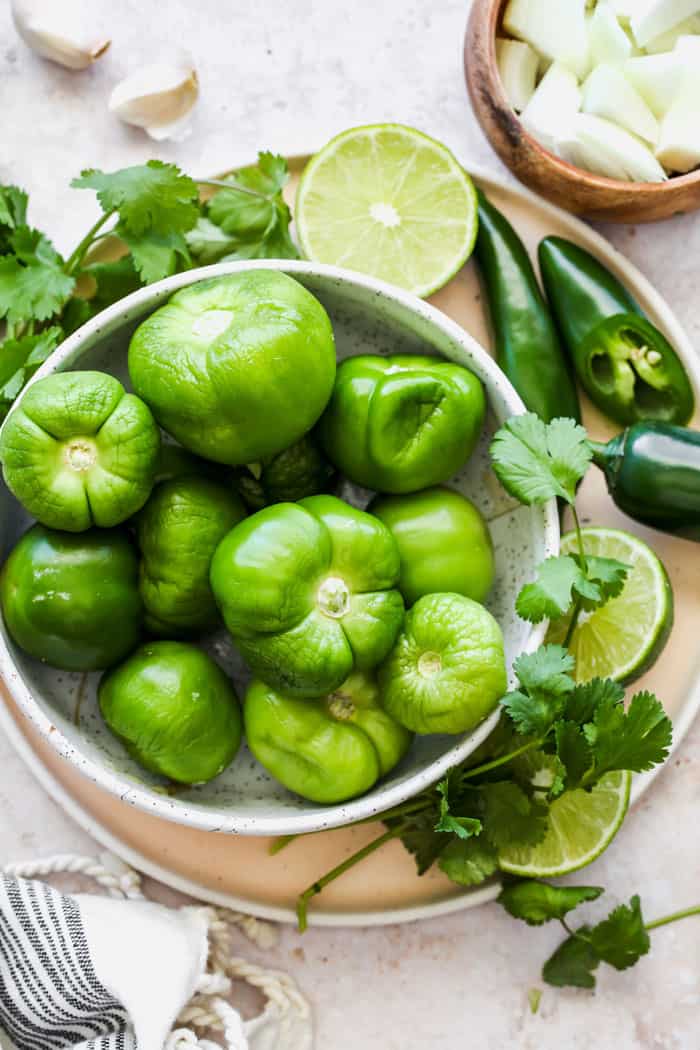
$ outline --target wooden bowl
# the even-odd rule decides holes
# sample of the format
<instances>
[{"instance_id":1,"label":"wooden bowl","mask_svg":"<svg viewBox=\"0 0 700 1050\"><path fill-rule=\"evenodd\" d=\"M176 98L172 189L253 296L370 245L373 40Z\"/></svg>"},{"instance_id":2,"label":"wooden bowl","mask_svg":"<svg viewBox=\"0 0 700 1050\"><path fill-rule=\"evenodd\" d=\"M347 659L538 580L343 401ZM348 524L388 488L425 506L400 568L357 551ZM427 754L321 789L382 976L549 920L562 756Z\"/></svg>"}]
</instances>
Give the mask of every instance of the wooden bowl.
<instances>
[{"instance_id":1,"label":"wooden bowl","mask_svg":"<svg viewBox=\"0 0 700 1050\"><path fill-rule=\"evenodd\" d=\"M465 76L474 110L487 137L502 160L524 184L568 211L596 219L614 222L647 222L666 218L700 208L700 169L684 175L675 176L663 183L636 183L620 181L593 174L566 162L544 148L525 130L505 95L497 67L495 41L506 0L473 0L464 45Z\"/></svg>"}]
</instances>

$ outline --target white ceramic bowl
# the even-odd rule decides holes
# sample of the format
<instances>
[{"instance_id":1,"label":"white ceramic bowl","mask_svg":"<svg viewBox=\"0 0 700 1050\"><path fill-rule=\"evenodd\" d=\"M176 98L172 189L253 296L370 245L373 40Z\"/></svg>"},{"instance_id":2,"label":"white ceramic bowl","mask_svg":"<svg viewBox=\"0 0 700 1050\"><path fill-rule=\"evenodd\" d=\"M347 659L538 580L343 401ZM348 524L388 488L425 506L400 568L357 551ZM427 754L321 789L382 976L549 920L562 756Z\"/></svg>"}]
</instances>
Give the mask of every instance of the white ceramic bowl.
<instances>
[{"instance_id":1,"label":"white ceramic bowl","mask_svg":"<svg viewBox=\"0 0 700 1050\"><path fill-rule=\"evenodd\" d=\"M509 665L520 652L536 648L543 641L544 625L533 627L515 617L514 600L522 584L532 578L536 563L558 551L559 531L555 502L543 508L522 508L506 495L489 469L487 450L492 433L507 417L525 411L518 395L492 359L464 330L430 305L380 281L333 267L305 262L265 261L220 264L181 274L139 290L103 312L66 340L37 373L34 381L56 371L87 368L109 371L127 383L127 346L134 327L179 288L203 279L252 268L280 269L296 278L322 301L333 322L339 358L359 353L425 352L439 354L471 369L485 384L489 408L485 430L476 453L451 484L473 500L488 519L496 551L496 582L488 605L502 626ZM209 784L167 795L161 783L134 763L103 724L96 702L97 673L86 676L79 729L72 718L83 676L51 669L28 657L11 642L2 624L0 643L0 671L15 701L53 748L91 781L129 803L164 818L206 830L256 835L292 834L326 829L376 815L426 788L479 745L494 727L497 712L468 735L418 737L405 761L364 796L340 805L323 806L297 798L272 779L243 747L228 770ZM28 524L28 517L2 484L0 488L0 516L4 557ZM241 696L247 672L223 630L206 647L235 679ZM363 506L369 493L348 486L342 494Z\"/></svg>"}]
</instances>

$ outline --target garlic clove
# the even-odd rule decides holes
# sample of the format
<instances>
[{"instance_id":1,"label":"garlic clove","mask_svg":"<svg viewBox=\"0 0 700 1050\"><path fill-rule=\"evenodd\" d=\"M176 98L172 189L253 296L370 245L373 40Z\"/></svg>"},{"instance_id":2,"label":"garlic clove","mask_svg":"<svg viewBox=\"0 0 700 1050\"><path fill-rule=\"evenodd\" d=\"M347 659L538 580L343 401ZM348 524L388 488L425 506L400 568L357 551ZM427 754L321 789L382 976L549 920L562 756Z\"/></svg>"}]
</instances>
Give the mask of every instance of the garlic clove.
<instances>
[{"instance_id":1,"label":"garlic clove","mask_svg":"<svg viewBox=\"0 0 700 1050\"><path fill-rule=\"evenodd\" d=\"M160 140L170 138L180 141L189 134L191 112L198 98L199 90L197 74L190 60L184 57L163 60L150 64L131 74L117 85L112 92L109 102L109 109L125 122L144 129L153 139Z\"/></svg>"},{"instance_id":2,"label":"garlic clove","mask_svg":"<svg viewBox=\"0 0 700 1050\"><path fill-rule=\"evenodd\" d=\"M111 40L101 38L86 25L84 7L68 0L11 0L11 10L14 23L19 35L34 52L69 69L78 70L86 69L109 48Z\"/></svg>"}]
</instances>

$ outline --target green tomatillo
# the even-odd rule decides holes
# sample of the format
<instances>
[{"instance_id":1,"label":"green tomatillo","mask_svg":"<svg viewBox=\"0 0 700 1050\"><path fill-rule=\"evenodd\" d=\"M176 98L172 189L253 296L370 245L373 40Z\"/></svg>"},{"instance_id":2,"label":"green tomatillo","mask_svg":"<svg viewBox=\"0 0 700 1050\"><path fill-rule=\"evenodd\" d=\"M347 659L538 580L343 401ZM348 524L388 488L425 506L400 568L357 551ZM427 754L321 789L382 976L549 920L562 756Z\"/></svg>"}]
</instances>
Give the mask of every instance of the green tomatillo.
<instances>
[{"instance_id":1,"label":"green tomatillo","mask_svg":"<svg viewBox=\"0 0 700 1050\"><path fill-rule=\"evenodd\" d=\"M267 505L280 502L295 502L303 498L327 491L331 485L335 474L334 470L324 457L316 444L309 435L305 435L298 442L263 462L248 464L237 472L236 479L237 488L247 505L253 509L260 509Z\"/></svg>"},{"instance_id":2,"label":"green tomatillo","mask_svg":"<svg viewBox=\"0 0 700 1050\"><path fill-rule=\"evenodd\" d=\"M183 784L197 784L207 782L222 772L235 756L241 742L241 714L233 685L218 665L207 655L192 645L168 640L142 645L129 659L102 678L98 691L100 709L108 727L122 742L131 756L147 770Z\"/></svg>"},{"instance_id":3,"label":"green tomatillo","mask_svg":"<svg viewBox=\"0 0 700 1050\"><path fill-rule=\"evenodd\" d=\"M137 532L141 557L139 586L144 606L146 628L158 635L176 635L202 632L217 625L219 617L209 581L209 568L216 546L230 530L247 515L240 499L226 487L203 477L182 476L158 485L138 517Z\"/></svg>"},{"instance_id":4,"label":"green tomatillo","mask_svg":"<svg viewBox=\"0 0 700 1050\"><path fill-rule=\"evenodd\" d=\"M498 623L484 607L463 595L448 593L435 593L420 598L406 615L404 628L390 654L379 670L378 681L386 711L401 724L418 734L441 733L462 733L472 730L494 709L505 692L507 683L502 633Z\"/></svg>"},{"instance_id":5,"label":"green tomatillo","mask_svg":"<svg viewBox=\"0 0 700 1050\"><path fill-rule=\"evenodd\" d=\"M486 522L473 504L458 492L442 487L435 487L412 494L376 497L368 509L388 526L398 545L401 562L399 588L408 607L424 595L436 592L455 592L482 603L490 591L494 578L494 553Z\"/></svg>"},{"instance_id":6,"label":"green tomatillo","mask_svg":"<svg viewBox=\"0 0 700 1050\"><path fill-rule=\"evenodd\" d=\"M412 734L391 718L382 708L379 691L374 677L362 672L354 672L335 690L318 701L303 700L286 695L256 680L251 683L244 702L244 714L246 737L251 751L266 769L289 790L317 803L336 803L355 797L370 789L378 779L396 766L410 746Z\"/></svg>"},{"instance_id":7,"label":"green tomatillo","mask_svg":"<svg viewBox=\"0 0 700 1050\"><path fill-rule=\"evenodd\" d=\"M126 393L121 383L111 375L95 371L56 373L31 385L6 421L0 434L0 456L7 485L29 513L46 526L72 532L84 531L94 525L109 527L119 524L140 509L152 490L159 455L160 433L148 406L135 395Z\"/></svg>"},{"instance_id":8,"label":"green tomatillo","mask_svg":"<svg viewBox=\"0 0 700 1050\"><path fill-rule=\"evenodd\" d=\"M89 671L107 668L122 659L138 642L141 633L142 609L138 589L138 558L126 534L120 530L90 530L79 535L51 530L37 524L22 536L5 563L0 576L0 594L3 616L8 632L17 645L32 656L54 667L74 671Z\"/></svg>"},{"instance_id":9,"label":"green tomatillo","mask_svg":"<svg viewBox=\"0 0 700 1050\"><path fill-rule=\"evenodd\" d=\"M369 670L383 659L395 641L403 619L403 601L396 587L400 568L397 546L388 528L377 519L330 495L319 495L294 503L282 503L263 509L237 525L219 544L211 564L211 586L227 627L256 677L293 696L320 697L336 690L354 669Z\"/></svg>"},{"instance_id":10,"label":"green tomatillo","mask_svg":"<svg viewBox=\"0 0 700 1050\"><path fill-rule=\"evenodd\" d=\"M339 367L332 397L319 426L320 441L329 459L353 482L381 492L399 493L412 492L447 480L461 468L474 450L484 422L486 402L482 384L469 370L443 359L426 356L402 355L389 356L363 355L346 359Z\"/></svg>"},{"instance_id":11,"label":"green tomatillo","mask_svg":"<svg viewBox=\"0 0 700 1050\"><path fill-rule=\"evenodd\" d=\"M183 446L208 459L233 466L262 461L294 443L315 424L330 397L336 369L335 347L330 320L318 300L299 283L283 273L270 270L251 270L199 282L183 288L138 327L129 346L129 370L134 389L151 407L158 422Z\"/></svg>"}]
</instances>

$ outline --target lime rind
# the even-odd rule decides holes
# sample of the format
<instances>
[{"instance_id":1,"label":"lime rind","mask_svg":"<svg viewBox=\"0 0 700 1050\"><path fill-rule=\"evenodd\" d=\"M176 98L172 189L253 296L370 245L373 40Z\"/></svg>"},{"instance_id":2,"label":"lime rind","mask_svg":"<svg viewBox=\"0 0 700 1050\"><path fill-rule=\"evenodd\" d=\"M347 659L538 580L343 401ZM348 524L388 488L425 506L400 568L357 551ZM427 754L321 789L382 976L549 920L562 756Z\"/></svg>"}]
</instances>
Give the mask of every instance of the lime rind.
<instances>
[{"instance_id":1,"label":"lime rind","mask_svg":"<svg viewBox=\"0 0 700 1050\"><path fill-rule=\"evenodd\" d=\"M632 566L622 593L590 614L583 614L574 632L569 648L576 660L576 679L585 682L594 676L611 677L625 685L633 682L652 666L665 646L673 625L673 593L665 568L650 547L639 538L621 530L598 527L589 527L582 530L584 548L592 555L615 558ZM568 617L550 625L547 639L551 642L562 642L568 625ZM576 533L571 532L562 537L561 554L577 551Z\"/></svg>"},{"instance_id":2,"label":"lime rind","mask_svg":"<svg viewBox=\"0 0 700 1050\"><path fill-rule=\"evenodd\" d=\"M629 805L631 781L631 774L625 770L608 773L590 792L580 789L567 792L550 805L550 826L543 842L534 847L515 848L499 853L499 867L504 872L522 877L537 878L549 878L568 874L586 866L599 857L610 844L622 824Z\"/></svg>"},{"instance_id":3,"label":"lime rind","mask_svg":"<svg viewBox=\"0 0 700 1050\"><path fill-rule=\"evenodd\" d=\"M425 298L451 280L471 255L476 240L478 207L475 188L470 178L447 147L415 129L397 124L376 124L350 129L336 136L310 160L299 183L295 211L297 235L304 256L317 261L355 269L404 288Z\"/></svg>"}]
</instances>

